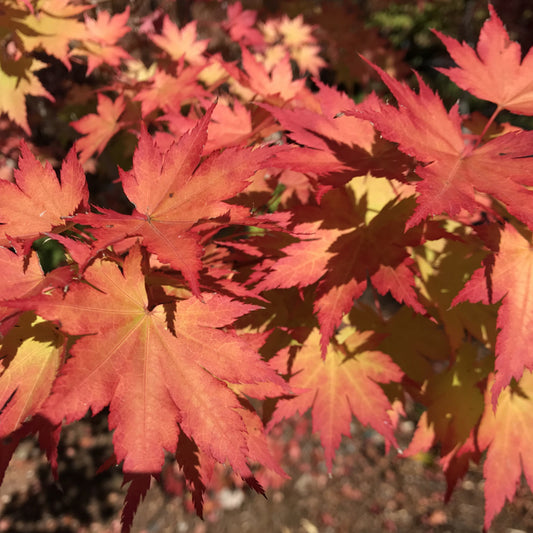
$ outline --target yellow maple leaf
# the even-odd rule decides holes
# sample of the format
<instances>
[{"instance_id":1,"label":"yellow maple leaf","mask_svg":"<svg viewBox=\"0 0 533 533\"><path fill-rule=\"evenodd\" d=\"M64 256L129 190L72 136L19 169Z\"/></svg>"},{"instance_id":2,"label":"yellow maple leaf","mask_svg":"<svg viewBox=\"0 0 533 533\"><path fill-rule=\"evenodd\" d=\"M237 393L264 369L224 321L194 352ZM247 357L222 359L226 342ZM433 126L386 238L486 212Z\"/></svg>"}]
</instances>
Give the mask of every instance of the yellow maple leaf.
<instances>
[{"instance_id":1,"label":"yellow maple leaf","mask_svg":"<svg viewBox=\"0 0 533 533\"><path fill-rule=\"evenodd\" d=\"M13 59L4 57L0 57L0 112L7 114L10 119L23 128L26 133L30 134L30 129L27 120L27 116L25 100L25 95L39 96L43 96L48 98L53 101L54 99L43 87L34 72L44 68L46 64L31 57L23 56L18 59Z\"/></svg>"}]
</instances>

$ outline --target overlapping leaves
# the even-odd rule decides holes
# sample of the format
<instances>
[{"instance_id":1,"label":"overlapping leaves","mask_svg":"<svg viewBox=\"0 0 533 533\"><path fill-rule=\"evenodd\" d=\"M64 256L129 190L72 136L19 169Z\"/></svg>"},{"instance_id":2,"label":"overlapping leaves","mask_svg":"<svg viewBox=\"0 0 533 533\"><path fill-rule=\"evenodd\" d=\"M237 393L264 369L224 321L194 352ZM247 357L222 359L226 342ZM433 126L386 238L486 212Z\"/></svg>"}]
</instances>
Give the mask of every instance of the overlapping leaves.
<instances>
[{"instance_id":1,"label":"overlapping leaves","mask_svg":"<svg viewBox=\"0 0 533 533\"><path fill-rule=\"evenodd\" d=\"M126 127L140 131L131 169L118 171L122 188L133 208L129 214L98 206L89 212L87 183L73 149L65 159L58 180L49 163L43 166L23 144L14 182L0 182L0 262L6 282L0 289L0 434L12 438L2 444L0 471L22 437L37 431L53 463L61 426L109 406L115 452L110 461L121 462L129 487L124 516L125 531L153 476L159 474L166 451L173 454L191 486L197 511L201 512L207 467L216 461L228 464L254 488L261 490L251 473L252 461L283 474L268 449L263 423L248 400L278 397L269 426L310 410L330 470L342 435L348 436L353 416L380 433L395 447L394 424L406 393L426 408L407 453L411 455L438 445L450 492L471 461L485 453L486 528L513 492L523 468L530 485L528 414L531 392L531 262L533 134L519 128L493 125L500 109L531 115L531 50L523 58L492 7L475 50L437 32L458 66L440 70L465 90L498 106L494 115L477 127L454 106L450 111L420 78L418 93L374 65L396 100L395 106L370 95L360 104L316 80L312 92L290 63L316 74L323 63L316 55L316 39L301 17L257 25L257 14L234 3L222 28L240 45L240 65L212 56L194 21L180 29L167 16L142 22L160 60L157 65L137 65L116 42L128 32L129 10L112 18L105 10L82 23L77 17L87 6L44 0L37 2L6 2L1 17L11 19L17 46L9 44L0 65L0 109L28 132L24 94L48 96L33 73L43 65L20 53L44 49L69 67L73 55L87 57L88 71L109 67L116 79L98 94L97 112L71 123L83 136L76 147L84 163L102 152L112 136ZM43 236L57 241L60 262L45 275L31 246ZM222 87L226 93L214 109L212 92ZM129 61L123 74L117 70L122 61ZM285 147L266 147L273 140Z\"/></svg>"}]
</instances>

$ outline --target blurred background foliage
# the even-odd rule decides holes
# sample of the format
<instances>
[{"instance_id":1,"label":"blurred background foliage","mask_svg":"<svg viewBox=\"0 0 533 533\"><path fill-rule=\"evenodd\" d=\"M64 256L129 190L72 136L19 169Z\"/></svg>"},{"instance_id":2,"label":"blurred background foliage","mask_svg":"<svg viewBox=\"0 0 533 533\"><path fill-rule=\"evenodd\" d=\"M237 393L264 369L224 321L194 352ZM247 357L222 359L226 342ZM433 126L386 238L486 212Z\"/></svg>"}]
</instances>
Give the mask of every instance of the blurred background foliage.
<instances>
[{"instance_id":1,"label":"blurred background foliage","mask_svg":"<svg viewBox=\"0 0 533 533\"><path fill-rule=\"evenodd\" d=\"M305 22L315 26L315 33L323 49L323 54L330 66L320 74L323 81L338 86L357 100L361 100L371 89L383 94L386 90L370 67L359 58L358 53L382 67L391 75L415 83L411 68L417 70L431 87L440 94L447 108L461 98L462 104L461 112L468 113L475 109L489 115L492 111L486 103L477 101L471 96L465 101L465 94L434 68L452 66L453 62L447 53L444 46L430 29L435 29L475 47L483 23L488 17L488 0L247 0L242 0L243 8L257 11L259 21L285 14L291 18L303 15ZM180 27L193 20L198 21L203 38L211 38L210 51L221 51L226 43L210 32L214 21L223 20L228 3L214 0L133 0L112 0L112 10L119 13L128 5L132 5L132 16L142 17L157 9L164 10ZM524 53L533 45L533 3L529 0L491 0L512 39L521 43ZM502 115L506 121L509 115Z\"/></svg>"},{"instance_id":2,"label":"blurred background foliage","mask_svg":"<svg viewBox=\"0 0 533 533\"><path fill-rule=\"evenodd\" d=\"M461 113L468 114L477 111L488 118L494 110L494 106L462 91L434 68L454 66L444 46L430 29L435 29L475 47L482 26L488 15L488 0L242 0L243 9L257 11L258 23L285 15L291 18L302 16L304 21L312 26L328 65L320 74L321 80L346 92L356 101L360 101L372 91L386 97L389 91L373 70L360 56L378 65L391 75L416 87L415 69L434 91L438 92L447 108L459 101ZM97 91L112 81L113 69L100 68L87 77L84 63L75 63L69 72L61 62L51 57L38 56L50 66L37 73L43 85L56 99L55 104L42 98L28 97L28 112L33 142L47 159L57 166L78 136L70 122L95 111ZM141 30L144 19L151 17L157 30L166 14L180 27L193 20L198 21L198 39L209 39L208 53L221 53L226 60L239 60L240 48L220 28L231 2L213 0L105 0L98 3L97 9L121 14L128 6L132 12L128 23L133 30L124 37L122 44L131 55L150 64L157 50ZM109 191L117 177L116 165L128 168L135 143L135 135L123 130L109 144L100 157L98 167L89 181L93 199L103 194L109 203ZM513 40L521 42L523 54L533 45L533 2L529 0L492 0L493 4ZM499 122L509 122L526 129L533 129L533 118L502 112L498 117ZM108 206L120 210L125 198L118 198Z\"/></svg>"}]
</instances>

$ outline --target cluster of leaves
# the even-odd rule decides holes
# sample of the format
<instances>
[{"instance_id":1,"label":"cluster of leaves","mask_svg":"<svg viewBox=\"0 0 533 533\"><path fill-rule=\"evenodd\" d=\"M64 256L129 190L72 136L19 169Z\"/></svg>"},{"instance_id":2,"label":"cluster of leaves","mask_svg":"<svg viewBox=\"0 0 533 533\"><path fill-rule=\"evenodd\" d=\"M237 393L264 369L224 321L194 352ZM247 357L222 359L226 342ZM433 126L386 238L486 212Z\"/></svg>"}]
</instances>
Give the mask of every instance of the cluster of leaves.
<instances>
[{"instance_id":1,"label":"cluster of leaves","mask_svg":"<svg viewBox=\"0 0 533 533\"><path fill-rule=\"evenodd\" d=\"M24 95L51 97L35 75L43 52L66 64L86 58L87 74L103 71L96 110L71 123L82 136L65 158L58 178L49 161L42 165L24 142L13 178L0 181L0 258L4 282L0 288L0 469L3 473L21 439L36 432L56 475L57 446L62 426L108 407L115 452L106 465L121 464L128 490L123 516L124 531L129 531L135 510L170 453L181 467L198 513L215 464L226 463L255 490L263 492L259 467L282 479L286 476L268 447L268 432L283 420L310 411L330 469L342 436L349 436L353 417L382 434L388 446L398 449L394 429L411 401L424 408L404 457L438 447L450 494L472 461L485 461L486 529L515 490L523 469L531 486L533 467L529 450L533 420L533 353L530 349L533 206L533 133L495 120L501 111L533 116L533 51L523 59L492 6L475 50L436 31L457 66L440 71L466 92L496 105L493 116L461 115L457 105L448 110L420 77L418 92L371 63L397 102L385 103L372 92L360 104L316 78L325 63L312 28L301 17L258 20L258 14L233 2L212 32L231 44L225 57L210 39L200 39L196 20L180 27L162 10L134 20L128 10L112 16L103 9L92 19L85 4L66 0L6 0L1 4L0 111L29 134ZM119 169L119 182L131 206L127 212L91 204L85 172L118 132L138 135L130 170ZM149 62L139 60L139 48L126 51L118 42L131 30L154 49ZM44 238L57 244L60 260L43 270L35 244Z\"/></svg>"}]
</instances>

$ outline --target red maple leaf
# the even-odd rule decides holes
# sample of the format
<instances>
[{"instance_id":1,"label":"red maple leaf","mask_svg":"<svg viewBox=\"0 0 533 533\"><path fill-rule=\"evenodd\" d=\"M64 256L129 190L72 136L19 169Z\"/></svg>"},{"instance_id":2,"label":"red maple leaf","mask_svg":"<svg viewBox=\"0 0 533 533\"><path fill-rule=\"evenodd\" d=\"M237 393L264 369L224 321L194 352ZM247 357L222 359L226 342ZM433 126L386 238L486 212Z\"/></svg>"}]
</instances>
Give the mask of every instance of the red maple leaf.
<instances>
[{"instance_id":1,"label":"red maple leaf","mask_svg":"<svg viewBox=\"0 0 533 533\"><path fill-rule=\"evenodd\" d=\"M533 47L521 61L521 48L519 43L511 40L493 6L489 4L490 19L485 22L481 31L477 47L477 53L466 43L460 43L454 39L437 31L433 31L441 40L456 63L458 67L437 69L448 77L463 89L482 99L493 102L498 105L498 110L505 109L518 114L533 115Z\"/></svg>"},{"instance_id":2,"label":"red maple leaf","mask_svg":"<svg viewBox=\"0 0 533 533\"><path fill-rule=\"evenodd\" d=\"M31 435L39 434L39 445L41 449L45 451L51 467L52 474L55 480L59 479L57 470L58 466L58 446L61 430L61 426L53 426L49 421L42 417L37 416L26 422L17 430L9 435L9 438L2 439L0 442L0 483L3 481L5 472L14 453L22 439L26 438Z\"/></svg>"},{"instance_id":3,"label":"red maple leaf","mask_svg":"<svg viewBox=\"0 0 533 533\"><path fill-rule=\"evenodd\" d=\"M278 386L279 394L287 390L284 382L261 358L246 340L220 328L227 328L235 319L256 307L211 293L202 295L205 303L195 298L164 305L152 305L147 297L139 247L133 247L120 269L113 261L98 260L86 269L83 282L72 282L66 294L58 291L18 303L21 307L36 307L40 315L49 320L59 322L63 331L80 337L71 349L71 355L55 382L52 393L40 413L55 423L65 420L69 423L84 416L89 408L95 413L110 405L109 425L114 431L114 444L117 461L124 461L124 472L155 473L160 471L164 461L164 450L175 452L180 427L204 453L223 463L227 461L244 479L252 476L247 461L262 457L258 450L249 452L247 424L240 415L241 403L226 383L248 384L270 382Z\"/></svg>"},{"instance_id":4,"label":"red maple leaf","mask_svg":"<svg viewBox=\"0 0 533 533\"><path fill-rule=\"evenodd\" d=\"M100 209L105 214L89 214L76 216L76 221L102 230L94 230L101 246L116 243L130 236L139 236L149 251L157 255L159 260L182 272L195 294L199 294L198 273L202 266L201 259L202 253L201 238L197 224L201 221L229 215L233 211L241 216L247 210L225 203L247 187L250 176L266 162L272 153L268 148L259 149L229 148L222 152L212 154L200 163L203 148L207 138L207 129L212 107L193 129L182 137L165 152L161 153L146 130L142 131L134 156L132 171L120 173L123 187L126 195L136 208L131 215L124 215L108 210Z\"/></svg>"},{"instance_id":5,"label":"red maple leaf","mask_svg":"<svg viewBox=\"0 0 533 533\"><path fill-rule=\"evenodd\" d=\"M322 350L325 355L329 340L340 323L344 314L350 310L354 301L364 293L369 278L380 293L384 294L390 290L395 297L408 304L418 312L426 312L418 300L414 287L414 275L410 268L407 247L419 244L422 238L421 228L415 228L405 233L399 220L407 220L413 201L409 200L388 203L367 225L362 223L364 213L356 202L349 187L330 191L323 198L319 207L309 206L294 210L296 220L307 220L295 228L295 235L302 240L282 249L286 255L267 267L267 272L257 288L261 290L278 288L303 287L318 282L314 305L322 335Z\"/></svg>"},{"instance_id":6,"label":"red maple leaf","mask_svg":"<svg viewBox=\"0 0 533 533\"><path fill-rule=\"evenodd\" d=\"M374 66L397 100L398 108L370 97L351 114L370 120L386 139L399 144L399 149L420 162L415 171L422 180L416 183L418 205L405 227L410 228L429 216L445 213L452 217L458 215L463 208L470 213L477 212L480 207L476 198L476 192L486 193L503 202L509 212L533 228L533 192L526 188L533 185L533 132L523 131L508 133L479 146L469 143L461 130L461 120L457 104L447 113L440 98L418 77L420 90L418 95L406 85L395 80L378 67Z\"/></svg>"},{"instance_id":7,"label":"red maple leaf","mask_svg":"<svg viewBox=\"0 0 533 533\"><path fill-rule=\"evenodd\" d=\"M495 366L496 372L492 393L493 406L496 406L499 394L510 382L512 378L519 380L525 369L533 370L533 354L530 349L533 338L533 297L529 288L533 282L533 254L530 242L517 232L511 225L507 225L502 233L498 251L486 265L476 271L453 301L452 305L465 301L480 302L487 304L501 301L496 324L499 331L495 345L496 359Z\"/></svg>"},{"instance_id":8,"label":"red maple leaf","mask_svg":"<svg viewBox=\"0 0 533 533\"><path fill-rule=\"evenodd\" d=\"M240 43L244 46L251 46L260 49L265 48L265 39L259 30L254 27L256 23L258 12L253 10L243 10L241 2L236 2L227 6L227 19L222 23L222 27L229 32L231 39L236 42Z\"/></svg>"},{"instance_id":9,"label":"red maple leaf","mask_svg":"<svg viewBox=\"0 0 533 533\"><path fill-rule=\"evenodd\" d=\"M369 122L354 117L353 112L356 107L352 100L345 94L317 81L318 92L313 94L313 107L319 109L303 108L277 108L267 104L262 104L280 123L284 128L290 131L290 137L297 142L309 147L329 151L330 147L327 141L331 140L351 146L358 146L370 152L374 141L375 130ZM353 114L348 114L349 110Z\"/></svg>"}]
</instances>

